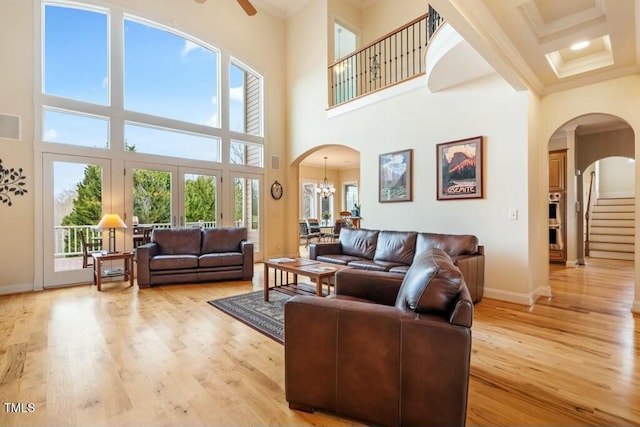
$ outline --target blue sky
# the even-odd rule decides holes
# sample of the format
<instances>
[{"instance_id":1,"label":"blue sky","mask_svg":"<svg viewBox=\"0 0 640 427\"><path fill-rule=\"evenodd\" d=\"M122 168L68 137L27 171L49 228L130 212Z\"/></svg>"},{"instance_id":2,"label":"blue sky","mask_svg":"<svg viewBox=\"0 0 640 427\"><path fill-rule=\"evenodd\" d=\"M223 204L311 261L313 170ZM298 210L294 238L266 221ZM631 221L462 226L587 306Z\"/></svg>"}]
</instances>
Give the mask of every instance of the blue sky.
<instances>
[{"instance_id":1,"label":"blue sky","mask_svg":"<svg viewBox=\"0 0 640 427\"><path fill-rule=\"evenodd\" d=\"M218 91L219 54L193 41L159 28L147 25L129 18L124 21L124 69L125 109L220 128L220 116L231 121L230 130L243 131L242 96L243 74L235 66L230 69L230 110L219 112L220 95ZM110 105L109 46L109 18L107 14L88 10L48 5L45 9L44 89L46 93L100 105ZM135 145L138 152L177 156L217 161L217 153L212 152L214 145L208 137L172 132L164 132L139 126L126 125L125 133L128 145ZM45 114L44 139L51 142L62 142L106 149L109 136L108 120L47 110Z\"/></svg>"}]
</instances>

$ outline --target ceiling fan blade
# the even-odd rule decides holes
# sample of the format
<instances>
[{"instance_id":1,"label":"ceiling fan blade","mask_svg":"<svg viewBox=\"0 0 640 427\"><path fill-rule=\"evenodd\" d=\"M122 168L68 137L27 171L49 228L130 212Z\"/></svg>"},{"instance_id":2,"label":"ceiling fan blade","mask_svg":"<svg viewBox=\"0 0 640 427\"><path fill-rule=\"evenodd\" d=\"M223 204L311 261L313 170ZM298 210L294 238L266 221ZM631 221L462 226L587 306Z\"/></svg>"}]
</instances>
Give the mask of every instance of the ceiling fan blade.
<instances>
[{"instance_id":1,"label":"ceiling fan blade","mask_svg":"<svg viewBox=\"0 0 640 427\"><path fill-rule=\"evenodd\" d=\"M247 14L247 15L251 16L256 15L257 11L253 5L251 4L249 0L237 0L237 1Z\"/></svg>"}]
</instances>

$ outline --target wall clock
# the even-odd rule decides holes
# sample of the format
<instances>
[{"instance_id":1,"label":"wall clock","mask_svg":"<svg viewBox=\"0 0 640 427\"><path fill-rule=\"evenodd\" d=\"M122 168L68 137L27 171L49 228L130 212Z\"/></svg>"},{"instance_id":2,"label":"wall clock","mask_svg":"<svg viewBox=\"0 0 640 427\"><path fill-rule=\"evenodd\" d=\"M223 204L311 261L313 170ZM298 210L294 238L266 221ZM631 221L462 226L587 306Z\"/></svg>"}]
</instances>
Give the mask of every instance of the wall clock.
<instances>
[{"instance_id":1,"label":"wall clock","mask_svg":"<svg viewBox=\"0 0 640 427\"><path fill-rule=\"evenodd\" d=\"M273 198L273 199L278 200L282 197L283 193L283 188L281 184L276 180L272 185L271 188L271 194Z\"/></svg>"}]
</instances>

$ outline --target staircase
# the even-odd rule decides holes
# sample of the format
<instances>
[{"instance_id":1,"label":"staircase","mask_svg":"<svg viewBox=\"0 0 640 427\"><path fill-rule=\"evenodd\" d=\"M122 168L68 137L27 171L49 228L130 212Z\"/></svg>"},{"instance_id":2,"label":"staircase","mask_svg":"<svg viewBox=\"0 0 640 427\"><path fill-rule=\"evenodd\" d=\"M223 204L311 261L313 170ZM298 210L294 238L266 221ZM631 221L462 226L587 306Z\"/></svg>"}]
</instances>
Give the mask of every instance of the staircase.
<instances>
[{"instance_id":1,"label":"staircase","mask_svg":"<svg viewBox=\"0 0 640 427\"><path fill-rule=\"evenodd\" d=\"M609 198L607 199L598 199L592 209L590 226L588 231L589 235L589 256L593 258L601 258L621 260L634 260L635 212L635 198Z\"/></svg>"}]
</instances>

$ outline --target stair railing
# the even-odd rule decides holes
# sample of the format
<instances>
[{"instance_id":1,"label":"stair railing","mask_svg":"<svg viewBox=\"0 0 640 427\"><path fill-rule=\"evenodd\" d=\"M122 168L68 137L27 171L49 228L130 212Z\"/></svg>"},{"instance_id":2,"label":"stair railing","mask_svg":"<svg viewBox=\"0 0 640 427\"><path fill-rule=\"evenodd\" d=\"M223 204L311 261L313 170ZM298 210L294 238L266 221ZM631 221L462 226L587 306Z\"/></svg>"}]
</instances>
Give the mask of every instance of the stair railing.
<instances>
[{"instance_id":1,"label":"stair railing","mask_svg":"<svg viewBox=\"0 0 640 427\"><path fill-rule=\"evenodd\" d=\"M590 252L589 243L590 243L589 238L590 232L589 223L591 207L591 200L595 175L595 171L591 171L590 181L588 194L587 205L585 211L585 226L586 230L585 245L585 256L589 256L589 250Z\"/></svg>"}]
</instances>

